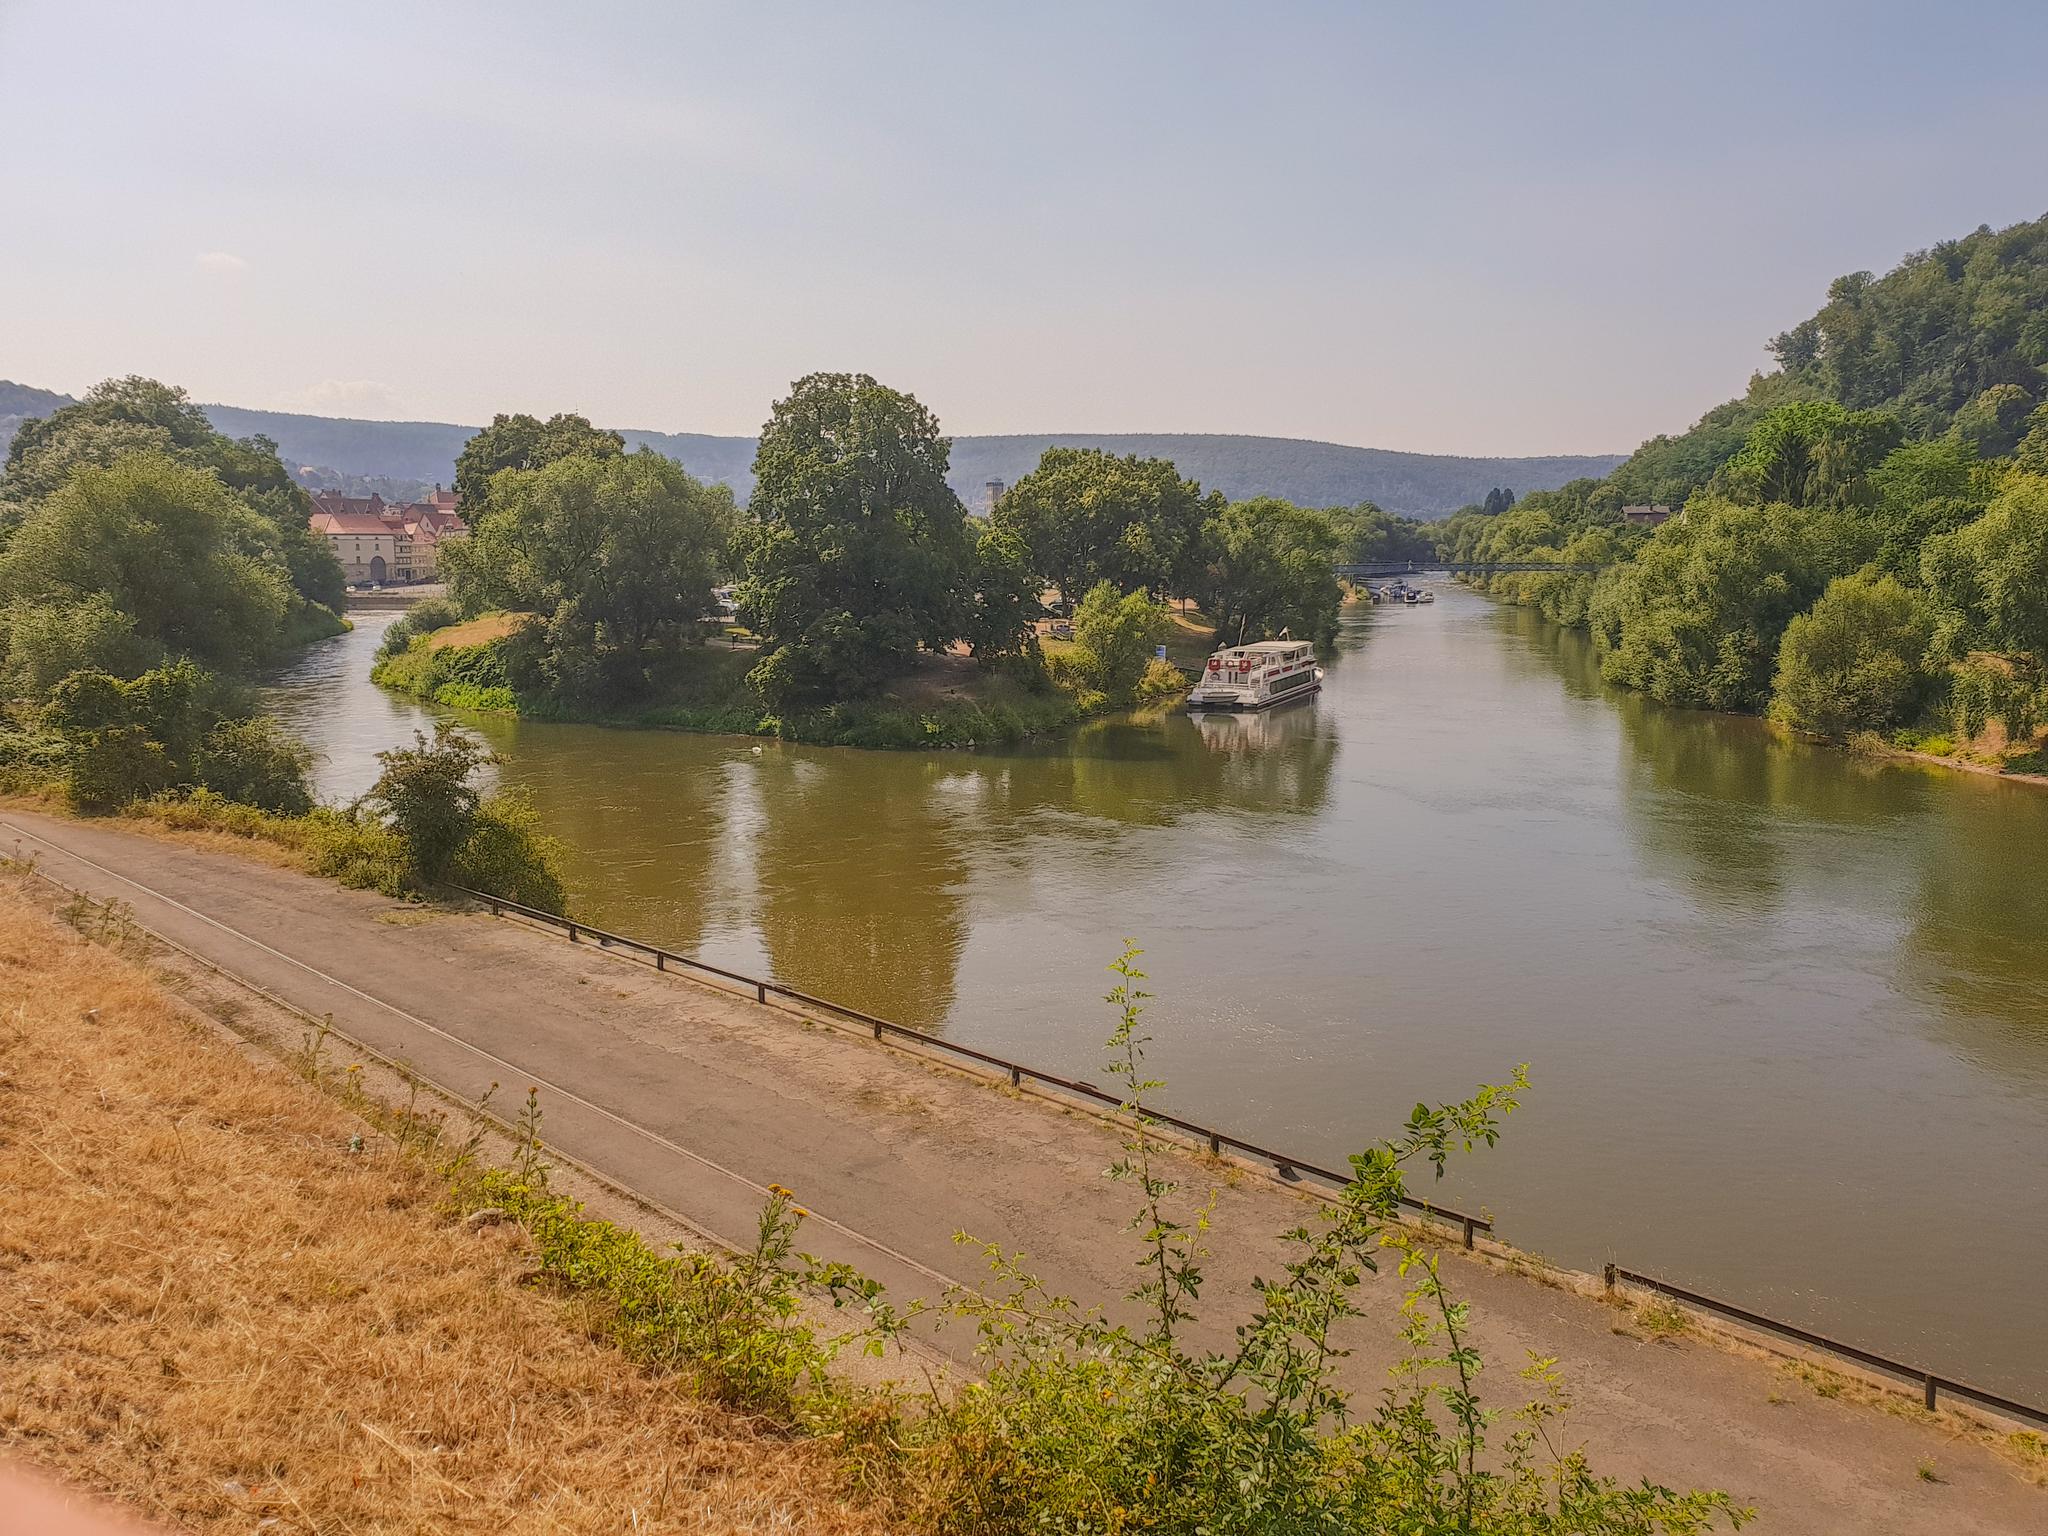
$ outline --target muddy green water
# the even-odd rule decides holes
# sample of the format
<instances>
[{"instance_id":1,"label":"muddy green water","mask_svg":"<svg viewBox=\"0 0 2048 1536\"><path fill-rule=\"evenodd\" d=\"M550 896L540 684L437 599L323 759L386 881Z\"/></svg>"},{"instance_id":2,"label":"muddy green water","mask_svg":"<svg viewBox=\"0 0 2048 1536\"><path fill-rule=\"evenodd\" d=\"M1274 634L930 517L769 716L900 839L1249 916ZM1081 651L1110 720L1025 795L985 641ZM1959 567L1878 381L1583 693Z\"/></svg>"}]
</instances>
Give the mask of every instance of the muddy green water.
<instances>
[{"instance_id":1,"label":"muddy green water","mask_svg":"<svg viewBox=\"0 0 2048 1536\"><path fill-rule=\"evenodd\" d=\"M1938 770L1882 765L1771 738L1754 720L1674 711L1602 687L1584 639L1448 587L1437 604L1348 619L1321 699L1268 717L1111 722L1035 751L919 755L794 748L737 739L477 720L572 852L576 908L592 921L1061 1071L1089 1072L1109 1023L1104 967L1126 935L1146 947L1155 1065L1182 1111L1326 1162L1393 1128L1418 1098L1450 1098L1528 1061L1535 1085L1498 1150L1465 1160L1443 1195L1494 1212L1504 1238L1581 1268L1612 1259L2000 1391L2048 1401L2048 791ZM346 797L374 776L374 755L428 717L366 680L384 615L358 615L358 630L307 657L273 692L277 707L323 752L323 790Z\"/></svg>"}]
</instances>

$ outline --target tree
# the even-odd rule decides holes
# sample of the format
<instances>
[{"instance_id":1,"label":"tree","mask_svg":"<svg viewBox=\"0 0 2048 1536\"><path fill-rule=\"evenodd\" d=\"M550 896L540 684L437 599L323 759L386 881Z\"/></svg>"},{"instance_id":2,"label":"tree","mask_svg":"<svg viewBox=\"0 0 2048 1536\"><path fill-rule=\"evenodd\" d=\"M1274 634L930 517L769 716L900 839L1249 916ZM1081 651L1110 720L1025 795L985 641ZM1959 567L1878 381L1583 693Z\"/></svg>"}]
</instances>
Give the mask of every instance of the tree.
<instances>
[{"instance_id":1,"label":"tree","mask_svg":"<svg viewBox=\"0 0 2048 1536\"><path fill-rule=\"evenodd\" d=\"M2017 473L1981 517L1958 530L1930 540L1923 556L1923 576L1941 615L1940 628L1945 650L1954 655L1971 648L2028 654L2038 666L2048 655L2048 477Z\"/></svg>"},{"instance_id":2,"label":"tree","mask_svg":"<svg viewBox=\"0 0 2048 1536\"><path fill-rule=\"evenodd\" d=\"M1133 694L1157 651L1172 631L1172 618L1165 608L1143 591L1120 593L1112 582L1102 581L1090 589L1075 611L1074 624L1077 665L1095 686L1113 699L1127 699Z\"/></svg>"},{"instance_id":3,"label":"tree","mask_svg":"<svg viewBox=\"0 0 2048 1536\"><path fill-rule=\"evenodd\" d=\"M1978 458L1971 447L1951 436L1903 444L1891 451L1867 477L1874 499L1871 515L1880 530L1877 564L1906 582L1919 581L1923 545L1934 536L1956 529L1980 516L1989 501L1989 492L1981 487Z\"/></svg>"},{"instance_id":4,"label":"tree","mask_svg":"<svg viewBox=\"0 0 2048 1536\"><path fill-rule=\"evenodd\" d=\"M1791 619L1780 644L1770 715L1795 729L1841 741L1859 730L1880 729L1910 720L1924 695L1929 676L1925 660L1933 629L1925 602L1894 578L1867 570L1833 580L1812 609Z\"/></svg>"},{"instance_id":5,"label":"tree","mask_svg":"<svg viewBox=\"0 0 2048 1536\"><path fill-rule=\"evenodd\" d=\"M477 772L498 760L478 738L448 721L439 722L432 740L415 730L415 746L378 753L382 771L366 798L369 804L380 810L403 839L415 876L426 881L441 880L472 833L482 796L474 781Z\"/></svg>"},{"instance_id":6,"label":"tree","mask_svg":"<svg viewBox=\"0 0 2048 1536\"><path fill-rule=\"evenodd\" d=\"M1415 519L1391 515L1369 501L1354 506L1327 509L1324 513L1337 537L1337 556L1340 563L1353 564L1429 560L1436 556L1436 543L1429 526Z\"/></svg>"},{"instance_id":7,"label":"tree","mask_svg":"<svg viewBox=\"0 0 2048 1536\"><path fill-rule=\"evenodd\" d=\"M869 376L819 373L798 380L775 409L759 440L749 524L735 542L745 576L736 593L742 621L763 640L764 655L749 679L774 708L802 707L870 693L904 665L919 646L939 650L963 633L973 572L965 509L945 482L950 447L932 414L911 396L882 386Z\"/></svg>"},{"instance_id":8,"label":"tree","mask_svg":"<svg viewBox=\"0 0 2048 1536\"><path fill-rule=\"evenodd\" d=\"M307 526L312 504L279 459L275 444L261 437L235 441L216 431L204 413L182 390L137 376L101 383L82 400L21 426L8 450L4 499L28 508L57 492L80 467L108 468L133 453L152 452L212 473L233 496L268 525L273 535L271 546L301 597L336 611L342 607L346 578L326 539Z\"/></svg>"},{"instance_id":9,"label":"tree","mask_svg":"<svg viewBox=\"0 0 2048 1536\"><path fill-rule=\"evenodd\" d=\"M991 522L1018 537L1043 579L1059 590L1070 612L1079 595L1105 580L1123 591L1147 590L1159 596L1176 595L1191 586L1199 566L1201 527L1221 498L1205 499L1198 484L1182 478L1170 460L1117 456L1092 448L1054 447L1045 450L1037 467L1011 486L995 507Z\"/></svg>"},{"instance_id":10,"label":"tree","mask_svg":"<svg viewBox=\"0 0 2048 1536\"><path fill-rule=\"evenodd\" d=\"M498 413L489 426L467 439L456 461L455 489L461 495L463 516L473 529L480 528L494 509L492 479L503 470L535 471L569 458L615 459L624 455L624 439L618 432L594 428L586 417L561 412L543 421L529 414Z\"/></svg>"},{"instance_id":11,"label":"tree","mask_svg":"<svg viewBox=\"0 0 2048 1536\"><path fill-rule=\"evenodd\" d=\"M1768 698L1784 627L1818 597L1829 581L1866 563L1873 541L1866 525L1846 514L1818 512L1780 505L1757 509L1707 494L1690 502L1685 520L1666 523L1642 545L1635 559L1602 571L1590 599L1590 621L1608 680L1645 691L1665 704L1739 710L1759 709Z\"/></svg>"},{"instance_id":12,"label":"tree","mask_svg":"<svg viewBox=\"0 0 2048 1536\"><path fill-rule=\"evenodd\" d=\"M134 636L154 655L189 656L227 671L246 671L282 650L296 603L272 530L209 471L188 467L159 452L126 456L110 468L79 467L57 491L32 509L0 558L0 597L10 604L79 605L99 596L129 619Z\"/></svg>"},{"instance_id":13,"label":"tree","mask_svg":"<svg viewBox=\"0 0 2048 1536\"><path fill-rule=\"evenodd\" d=\"M1269 496L1228 505L1209 521L1204 531L1205 564L1198 588L1203 605L1216 622L1219 643L1236 644L1286 633L1327 648L1333 643L1343 594L1333 570L1338 535L1327 516Z\"/></svg>"},{"instance_id":14,"label":"tree","mask_svg":"<svg viewBox=\"0 0 2048 1536\"><path fill-rule=\"evenodd\" d=\"M557 684L584 660L596 667L595 687L621 697L645 691L651 669L696 635L696 623L711 606L711 591L738 518L729 489L697 482L676 462L646 449L626 457L571 456L533 471L503 470L492 480L493 512L468 540L449 547L451 592L468 612L490 607L537 613L549 621L547 673Z\"/></svg>"}]
</instances>

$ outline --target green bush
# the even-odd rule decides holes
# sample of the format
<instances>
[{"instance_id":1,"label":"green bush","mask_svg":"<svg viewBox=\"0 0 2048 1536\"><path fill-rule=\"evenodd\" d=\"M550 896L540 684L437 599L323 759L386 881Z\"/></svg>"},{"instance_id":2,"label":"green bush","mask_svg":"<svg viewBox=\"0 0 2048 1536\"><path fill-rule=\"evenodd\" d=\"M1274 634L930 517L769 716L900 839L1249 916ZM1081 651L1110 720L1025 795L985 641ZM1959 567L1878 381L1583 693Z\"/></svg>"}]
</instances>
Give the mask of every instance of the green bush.
<instances>
[{"instance_id":1,"label":"green bush","mask_svg":"<svg viewBox=\"0 0 2048 1536\"><path fill-rule=\"evenodd\" d=\"M455 883L557 914L566 912L566 893L562 870L564 844L544 831L537 812L523 794L503 790L484 799L473 816L467 837L455 854L448 874Z\"/></svg>"},{"instance_id":2,"label":"green bush","mask_svg":"<svg viewBox=\"0 0 2048 1536\"><path fill-rule=\"evenodd\" d=\"M1891 576L1866 571L1834 580L1811 609L1791 619L1781 643L1770 711L1772 717L1794 728L1842 742L1857 731L1882 729L1912 718L1926 692L1930 676L1924 662L1934 627L1924 602Z\"/></svg>"},{"instance_id":3,"label":"green bush","mask_svg":"<svg viewBox=\"0 0 2048 1536\"><path fill-rule=\"evenodd\" d=\"M1089 684L1116 699L1132 697L1159 647L1172 633L1172 618L1166 609L1142 591L1121 595L1113 585L1103 582L1090 589L1076 611L1074 619L1075 642L1074 667L1085 670Z\"/></svg>"},{"instance_id":4,"label":"green bush","mask_svg":"<svg viewBox=\"0 0 2048 1536\"><path fill-rule=\"evenodd\" d=\"M414 874L424 883L442 880L473 828L481 797L474 781L477 772L497 759L477 737L444 720L431 741L416 730L414 747L388 750L377 755L383 770L366 798L366 804L381 815L402 840Z\"/></svg>"},{"instance_id":5,"label":"green bush","mask_svg":"<svg viewBox=\"0 0 2048 1536\"><path fill-rule=\"evenodd\" d=\"M199 785L233 801L284 816L304 815L313 805L307 776L313 761L313 752L270 717L223 720L209 732L197 757L193 775Z\"/></svg>"},{"instance_id":6,"label":"green bush","mask_svg":"<svg viewBox=\"0 0 2048 1536\"><path fill-rule=\"evenodd\" d=\"M453 602L444 598L431 598L416 602L388 626L380 642L377 655L380 660L406 650L415 639L460 622L461 614Z\"/></svg>"}]
</instances>

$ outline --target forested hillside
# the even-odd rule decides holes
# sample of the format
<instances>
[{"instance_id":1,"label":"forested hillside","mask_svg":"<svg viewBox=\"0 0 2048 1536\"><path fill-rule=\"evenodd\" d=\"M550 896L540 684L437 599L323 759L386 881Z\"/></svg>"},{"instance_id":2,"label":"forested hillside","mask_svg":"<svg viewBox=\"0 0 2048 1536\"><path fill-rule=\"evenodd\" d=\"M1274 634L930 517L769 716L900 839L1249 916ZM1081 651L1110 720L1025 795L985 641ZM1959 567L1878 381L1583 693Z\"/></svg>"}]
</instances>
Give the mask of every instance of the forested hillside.
<instances>
[{"instance_id":1,"label":"forested hillside","mask_svg":"<svg viewBox=\"0 0 2048 1536\"><path fill-rule=\"evenodd\" d=\"M1994 232L1987 228L1910 256L1882 279L1862 271L1835 280L1820 311L1771 342L1780 365L1681 435L1651 439L1611 475L1527 496L1506 510L1467 508L1441 527L1440 547L1464 560L1554 561L1573 570L1492 578L1492 590L1594 632L1606 677L1676 705L1768 712L1790 726L1837 739L1883 731L1897 743L2038 772L2048 758L2048 673L2048 218ZM1621 507L1662 502L1679 514L1653 531L1624 524Z\"/></svg>"},{"instance_id":2,"label":"forested hillside","mask_svg":"<svg viewBox=\"0 0 2048 1536\"><path fill-rule=\"evenodd\" d=\"M959 437L954 440L949 482L973 512L983 511L983 486L990 478L1012 483L1034 468L1047 446L1096 447L1114 455L1169 458L1193 479L1236 500L1265 494L1307 506L1349 506L1368 501L1395 514L1438 518L1502 485L1531 490L1554 487L1577 477L1604 475L1621 460L1618 455L1479 458L1407 453L1285 438L1200 434L1051 434ZM276 443L283 460L309 485L353 486L388 479L394 482L452 483L456 457L477 428L449 423L367 421L210 405L204 408L215 429L235 439L261 435ZM730 485L743 502L752 492L753 438L626 429L620 432L629 450L645 445L686 465L700 479ZM46 414L69 398L14 385L0 385L0 452L12 432L10 390L21 398L20 417Z\"/></svg>"}]
</instances>

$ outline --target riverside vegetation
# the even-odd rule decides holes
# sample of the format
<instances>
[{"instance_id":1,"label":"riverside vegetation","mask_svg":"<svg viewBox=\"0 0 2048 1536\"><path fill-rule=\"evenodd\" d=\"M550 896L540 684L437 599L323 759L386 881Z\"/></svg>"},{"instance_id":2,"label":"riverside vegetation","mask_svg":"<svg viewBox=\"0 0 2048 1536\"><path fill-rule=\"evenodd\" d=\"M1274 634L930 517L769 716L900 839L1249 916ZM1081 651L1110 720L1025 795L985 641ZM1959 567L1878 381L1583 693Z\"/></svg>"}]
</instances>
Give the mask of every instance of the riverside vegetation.
<instances>
[{"instance_id":1,"label":"riverside vegetation","mask_svg":"<svg viewBox=\"0 0 2048 1536\"><path fill-rule=\"evenodd\" d=\"M1343 536L1332 517L1264 497L1233 505L1186 480L1166 461L1055 447L977 524L946 483L950 444L921 403L864 375L816 374L797 381L762 431L747 508L660 455L574 417L501 416L464 446L457 477L474 536L444 554L451 602L419 607L389 629L374 676L381 682L449 706L551 718L781 736L793 740L884 748L1009 743L1106 710L1173 696L1185 685L1155 647L1199 657L1212 644L1292 632L1330 644L1342 593L1329 567ZM1074 620L1074 637L1049 643L1039 633L1050 593ZM707 620L719 578L736 579L737 626Z\"/></svg>"},{"instance_id":2,"label":"riverside vegetation","mask_svg":"<svg viewBox=\"0 0 2048 1536\"><path fill-rule=\"evenodd\" d=\"M126 813L182 830L202 829L259 841L312 871L398 895L450 878L557 911L564 900L556 850L522 800L474 788L488 754L454 730L383 757L385 771L368 797L349 807L315 806L308 784L309 752L252 706L251 677L301 644L340 632L344 577L326 541L309 530L310 504L265 439L227 440L179 390L135 378L113 381L15 432L0 481L0 787L59 799L82 814Z\"/></svg>"},{"instance_id":3,"label":"riverside vegetation","mask_svg":"<svg viewBox=\"0 0 2048 1536\"><path fill-rule=\"evenodd\" d=\"M1111 1172L1132 1190L1133 1323L1124 1326L1044 1291L1021 1256L983 1247L990 1283L901 1308L859 1271L800 1253L804 1211L784 1190L765 1203L753 1245L736 1255L663 1250L631 1230L592 1216L553 1185L537 1092L499 1120L510 1155L490 1163L489 1098L471 1123L372 1097L321 1030L290 1058L304 1084L225 1053L126 959L75 941L54 943L13 896L0 909L0 941L26 989L17 1027L31 1041L6 1114L36 1113L77 1177L6 1179L0 1231L23 1234L94 1308L0 1307L40 1374L0 1435L87 1484L177 1520L284 1515L365 1530L409 1528L425 1511L448 1530L569 1530L608 1520L647 1529L911 1530L938 1533L1295 1533L1388 1530L1481 1533L1679 1533L1740 1526L1749 1516L1722 1494L1613 1483L1562 1439L1566 1394L1553 1361L1530 1364L1526 1402L1503 1422L1427 1239L1395 1220L1408 1173L1494 1139L1524 1086L1522 1075L1456 1104L1418 1108L1400 1134L1359 1154L1339 1200L1289 1236L1293 1258L1255 1294L1233 1346L1211 1353L1185 1342L1202 1297L1204 1208L1175 1187L1178 1165L1147 1121L1143 978L1130 951L1118 961L1110 1060L1125 1093L1125 1154ZM1373 1406L1355 1407L1331 1379L1364 1277L1384 1263L1405 1277L1407 1360ZM958 1381L861 1386L838 1367L851 1351L887 1357L914 1325L969 1329L977 1367ZM107 1209L155 1210L181 1184L187 1218L146 1247L121 1242ZM130 942L116 915L80 912L77 927L117 950ZM112 1412L153 1425L150 1435L88 1433ZM149 1307L205 1272L204 1301ZM357 1135L308 1085L372 1122ZM129 1368L139 1346L163 1356L164 1371ZM34 1156L19 1137L0 1142L0 1162ZM195 1047L211 1057L205 1074L176 1071ZM261 1262L215 1265L222 1243ZM106 1095L147 1112L106 1115Z\"/></svg>"},{"instance_id":4,"label":"riverside vegetation","mask_svg":"<svg viewBox=\"0 0 2048 1536\"><path fill-rule=\"evenodd\" d=\"M1836 280L1824 309L1771 343L1779 365L1682 435L1651 439L1603 481L1582 480L1499 507L1466 509L1441 526L1439 547L1459 561L1552 561L1596 570L1500 574L1478 584L1594 634L1606 677L1669 704L1763 713L1802 733L1969 759L2007 771L2048 772L2048 268L2048 218L1995 232L1986 228L1915 254L1882 279L1862 272ZM1622 505L1662 502L1681 514L1652 531L1620 525Z\"/></svg>"}]
</instances>

